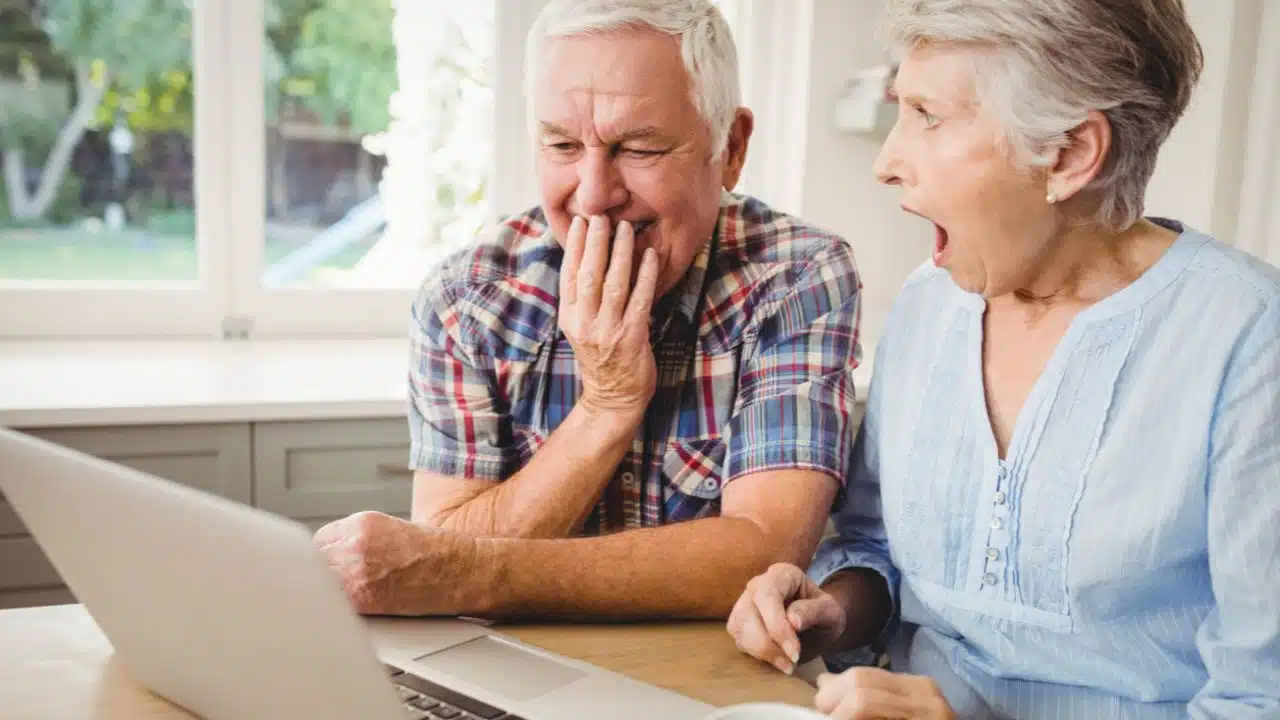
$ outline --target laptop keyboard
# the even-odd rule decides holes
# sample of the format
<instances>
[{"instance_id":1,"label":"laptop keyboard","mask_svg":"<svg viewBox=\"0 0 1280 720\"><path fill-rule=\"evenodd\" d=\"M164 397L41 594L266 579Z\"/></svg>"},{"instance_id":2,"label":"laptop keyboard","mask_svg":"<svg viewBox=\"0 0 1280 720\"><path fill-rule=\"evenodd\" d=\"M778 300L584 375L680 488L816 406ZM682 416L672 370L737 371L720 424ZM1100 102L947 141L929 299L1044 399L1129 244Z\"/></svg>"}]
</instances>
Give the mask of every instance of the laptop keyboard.
<instances>
[{"instance_id":1,"label":"laptop keyboard","mask_svg":"<svg viewBox=\"0 0 1280 720\"><path fill-rule=\"evenodd\" d=\"M411 720L524 720L519 717L465 695L439 685L390 665L384 665L390 679L394 683Z\"/></svg>"}]
</instances>

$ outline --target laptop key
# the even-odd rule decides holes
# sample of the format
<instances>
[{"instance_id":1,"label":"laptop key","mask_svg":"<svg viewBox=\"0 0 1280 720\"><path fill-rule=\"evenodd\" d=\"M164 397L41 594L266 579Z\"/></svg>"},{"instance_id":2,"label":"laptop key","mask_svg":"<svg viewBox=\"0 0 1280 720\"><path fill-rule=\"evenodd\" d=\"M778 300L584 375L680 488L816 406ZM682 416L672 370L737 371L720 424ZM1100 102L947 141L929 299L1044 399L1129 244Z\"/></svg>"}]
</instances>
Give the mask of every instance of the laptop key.
<instances>
[{"instance_id":1,"label":"laptop key","mask_svg":"<svg viewBox=\"0 0 1280 720\"><path fill-rule=\"evenodd\" d=\"M411 720L432 720L432 716L428 712L409 706L411 707L405 707L408 713L407 717Z\"/></svg>"},{"instance_id":2,"label":"laptop key","mask_svg":"<svg viewBox=\"0 0 1280 720\"><path fill-rule=\"evenodd\" d=\"M440 718L440 720L453 720L461 715L461 712L452 708L442 706L429 711L430 717L436 718Z\"/></svg>"},{"instance_id":3,"label":"laptop key","mask_svg":"<svg viewBox=\"0 0 1280 720\"><path fill-rule=\"evenodd\" d=\"M486 704L445 687L440 686L425 679L409 673L394 677L393 682L446 703L485 720L495 720L506 714L503 710Z\"/></svg>"},{"instance_id":4,"label":"laptop key","mask_svg":"<svg viewBox=\"0 0 1280 720\"><path fill-rule=\"evenodd\" d=\"M407 702L408 704L420 710L430 710L439 706L439 702L425 696L420 696Z\"/></svg>"},{"instance_id":5,"label":"laptop key","mask_svg":"<svg viewBox=\"0 0 1280 720\"><path fill-rule=\"evenodd\" d=\"M409 688L397 684L396 688L402 701L409 701L420 697L419 693Z\"/></svg>"}]
</instances>

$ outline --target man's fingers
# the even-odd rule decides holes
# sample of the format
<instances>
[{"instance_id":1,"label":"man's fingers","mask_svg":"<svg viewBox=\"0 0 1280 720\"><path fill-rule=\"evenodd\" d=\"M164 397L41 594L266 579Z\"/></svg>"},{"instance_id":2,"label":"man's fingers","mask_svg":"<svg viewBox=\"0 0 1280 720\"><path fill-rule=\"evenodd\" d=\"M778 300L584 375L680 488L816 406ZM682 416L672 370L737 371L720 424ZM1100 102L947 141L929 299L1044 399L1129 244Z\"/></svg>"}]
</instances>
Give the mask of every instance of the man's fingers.
<instances>
[{"instance_id":1,"label":"man's fingers","mask_svg":"<svg viewBox=\"0 0 1280 720\"><path fill-rule=\"evenodd\" d=\"M321 527L313 536L313 544L317 547L322 549L342 540L347 536L347 520L344 518L339 520L333 521Z\"/></svg>"},{"instance_id":2,"label":"man's fingers","mask_svg":"<svg viewBox=\"0 0 1280 720\"><path fill-rule=\"evenodd\" d=\"M626 324L647 329L656 293L659 270L656 252L651 248L646 248L642 258L640 268L635 285L631 292L624 318Z\"/></svg>"},{"instance_id":3,"label":"man's fingers","mask_svg":"<svg viewBox=\"0 0 1280 720\"><path fill-rule=\"evenodd\" d=\"M616 327L622 318L628 298L631 280L634 245L634 234L632 224L624 220L618 225L613 242L613 247L605 280L598 317L610 327Z\"/></svg>"},{"instance_id":4,"label":"man's fingers","mask_svg":"<svg viewBox=\"0 0 1280 720\"><path fill-rule=\"evenodd\" d=\"M602 286L605 275L610 243L610 227L607 217L597 215L592 217L588 224L582 258L577 280L576 300L585 317L592 318L596 316L600 305Z\"/></svg>"},{"instance_id":5,"label":"man's fingers","mask_svg":"<svg viewBox=\"0 0 1280 720\"><path fill-rule=\"evenodd\" d=\"M576 303L577 287L577 276L581 263L583 250L585 243L586 223L584 219L579 216L574 216L569 228L560 274L560 299L562 303L571 304Z\"/></svg>"},{"instance_id":6,"label":"man's fingers","mask_svg":"<svg viewBox=\"0 0 1280 720\"><path fill-rule=\"evenodd\" d=\"M785 599L773 583L762 583L754 594L756 608L771 639L782 650L788 661L781 669L788 674L792 673L800 655L800 640L787 618Z\"/></svg>"}]
</instances>

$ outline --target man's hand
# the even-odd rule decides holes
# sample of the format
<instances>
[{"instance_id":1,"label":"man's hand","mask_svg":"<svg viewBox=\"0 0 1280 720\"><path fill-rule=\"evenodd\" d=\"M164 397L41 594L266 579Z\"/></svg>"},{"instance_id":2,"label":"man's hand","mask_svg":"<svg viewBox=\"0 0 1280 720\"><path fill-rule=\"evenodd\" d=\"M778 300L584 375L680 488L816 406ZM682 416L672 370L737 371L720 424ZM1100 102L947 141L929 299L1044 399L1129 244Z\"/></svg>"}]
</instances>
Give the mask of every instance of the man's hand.
<instances>
[{"instance_id":1,"label":"man's hand","mask_svg":"<svg viewBox=\"0 0 1280 720\"><path fill-rule=\"evenodd\" d=\"M658 275L658 261L652 249L646 249L632 287L634 260L634 235L631 223L619 222L610 257L610 224L607 218L597 215L588 222L576 216L569 230L560 277L559 325L574 349L579 373L583 383L582 404L595 412L641 417L656 390L656 366L649 338L650 320Z\"/></svg>"},{"instance_id":2,"label":"man's hand","mask_svg":"<svg viewBox=\"0 0 1280 720\"><path fill-rule=\"evenodd\" d=\"M468 611L468 581L479 581L474 571L475 541L469 537L445 531L428 529L386 514L375 512L361 512L326 525L315 533L314 542L338 577L345 593L358 613L396 615L452 615Z\"/></svg>"},{"instance_id":3,"label":"man's hand","mask_svg":"<svg viewBox=\"0 0 1280 720\"><path fill-rule=\"evenodd\" d=\"M797 665L824 653L843 635L845 628L845 611L835 599L818 586L798 567L790 564L778 563L750 581L731 612L727 626L739 649L749 655L772 664L785 673L791 674Z\"/></svg>"},{"instance_id":4,"label":"man's hand","mask_svg":"<svg viewBox=\"0 0 1280 720\"><path fill-rule=\"evenodd\" d=\"M815 698L815 708L835 720L875 720L883 718L900 718L906 720L955 720L956 715L934 682L927 677L894 673L877 668L855 667L839 675L825 674L818 676L818 692Z\"/></svg>"}]
</instances>

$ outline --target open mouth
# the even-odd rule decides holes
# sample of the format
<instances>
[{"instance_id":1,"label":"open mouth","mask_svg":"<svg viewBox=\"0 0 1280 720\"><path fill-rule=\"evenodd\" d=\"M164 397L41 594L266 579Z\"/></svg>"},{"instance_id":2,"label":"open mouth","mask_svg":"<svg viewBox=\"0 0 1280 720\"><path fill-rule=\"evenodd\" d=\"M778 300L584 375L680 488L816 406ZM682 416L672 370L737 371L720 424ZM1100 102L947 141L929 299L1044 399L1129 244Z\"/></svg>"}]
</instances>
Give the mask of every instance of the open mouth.
<instances>
[{"instance_id":1,"label":"open mouth","mask_svg":"<svg viewBox=\"0 0 1280 720\"><path fill-rule=\"evenodd\" d=\"M907 212L927 220L933 224L935 232L934 245L932 257L935 266L943 267L947 261L949 244L949 234L945 227L923 214L903 204L902 209Z\"/></svg>"}]
</instances>

